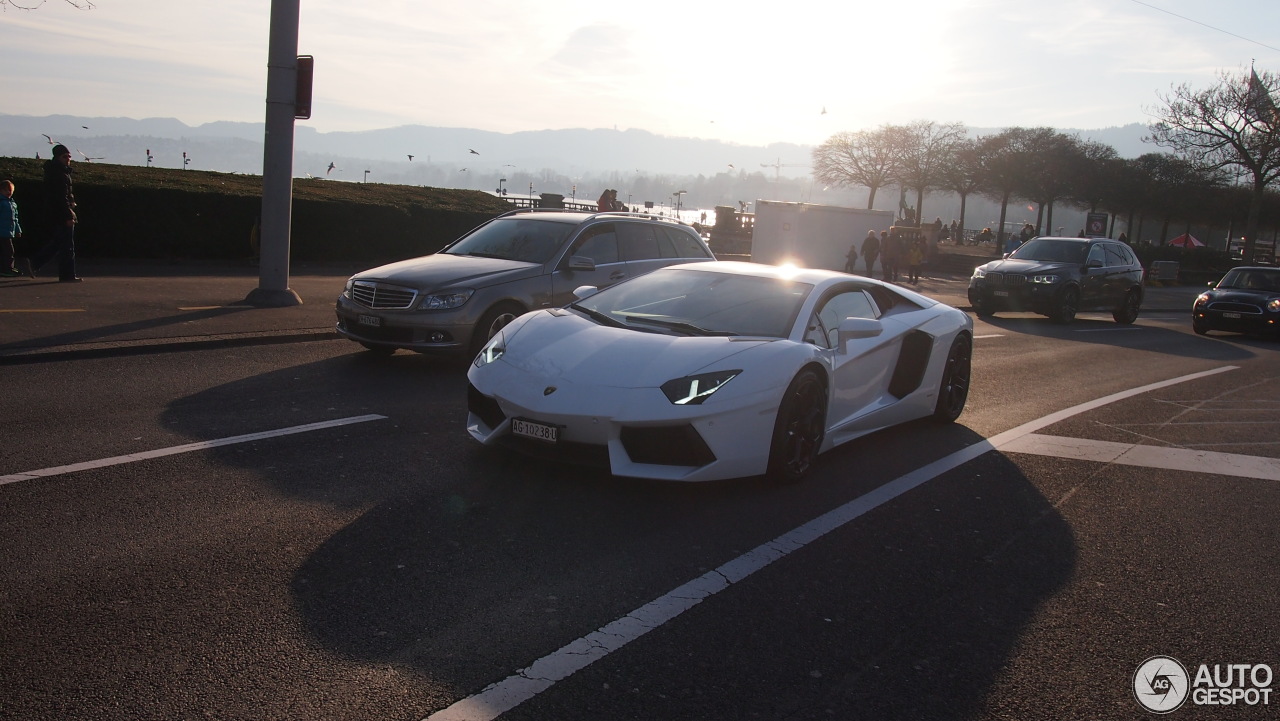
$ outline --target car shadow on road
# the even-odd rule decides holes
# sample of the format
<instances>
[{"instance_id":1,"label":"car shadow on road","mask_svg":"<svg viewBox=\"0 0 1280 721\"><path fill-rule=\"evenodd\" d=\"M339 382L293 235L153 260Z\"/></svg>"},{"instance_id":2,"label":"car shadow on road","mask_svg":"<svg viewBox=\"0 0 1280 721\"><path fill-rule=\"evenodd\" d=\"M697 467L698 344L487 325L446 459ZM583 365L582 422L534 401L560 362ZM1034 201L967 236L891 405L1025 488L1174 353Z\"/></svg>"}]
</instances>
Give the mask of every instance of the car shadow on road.
<instances>
[{"instance_id":1,"label":"car shadow on road","mask_svg":"<svg viewBox=\"0 0 1280 721\"><path fill-rule=\"evenodd\" d=\"M1067 339L1076 342L1119 347L1133 347L1133 334L1140 333L1155 337L1153 342L1144 343L1144 349L1184 357L1224 361L1243 360L1257 355L1239 345L1212 341L1222 339L1211 337L1198 337L1189 341L1187 334L1169 328L1147 325L1121 325L1108 320L1079 317L1070 325L1062 325L1037 316L1024 315L1020 316L984 316L980 320L992 327L1011 334L1046 338ZM975 335L984 335L987 331L976 327Z\"/></svg>"},{"instance_id":2,"label":"car shadow on road","mask_svg":"<svg viewBox=\"0 0 1280 721\"><path fill-rule=\"evenodd\" d=\"M473 445L463 429L466 378L459 367L405 354L384 358L355 353L247 378L174 404L169 426L208 438L203 409L239 416L236 399L253 395L257 404L293 398L304 407L308 388L331 413L379 412L390 420L346 428L329 455L293 450L283 442L268 462L232 447L209 449L219 462L260 472L263 485L308 507L330 504L352 517L328 532L283 583L307 640L332 655L410 675L426 697L462 698L675 588L927 462L982 439L964 426L913 423L855 441L823 456L814 477L797 486L778 486L758 478L698 485L617 479L600 470L558 464ZM746 707L771 718L823 717L828 706L865 718L959 717L980 706L1037 609L1071 578L1076 556L1072 531L1039 489L999 454L989 454L886 503L694 608L665 634L652 632L636 643L628 667L642 666L650 689L666 688L683 702L664 708L663 718L739 718ZM510 718L582 718L581 706L554 688ZM595 718L622 717L633 697L606 693L591 702ZM619 665L607 660L579 672L586 679L621 684ZM808 675L814 653L826 659L821 679ZM706 625L698 645L690 646L688 622ZM683 693L690 685L717 690L717 697Z\"/></svg>"}]
</instances>

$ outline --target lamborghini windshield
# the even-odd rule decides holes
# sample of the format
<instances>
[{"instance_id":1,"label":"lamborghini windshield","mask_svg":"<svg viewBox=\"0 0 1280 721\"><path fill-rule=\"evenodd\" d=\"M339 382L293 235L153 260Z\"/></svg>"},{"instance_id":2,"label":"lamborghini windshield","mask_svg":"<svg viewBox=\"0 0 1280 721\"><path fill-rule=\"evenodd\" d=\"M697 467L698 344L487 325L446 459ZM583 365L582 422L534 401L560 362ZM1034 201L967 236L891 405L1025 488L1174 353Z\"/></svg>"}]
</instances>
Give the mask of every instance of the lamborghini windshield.
<instances>
[{"instance_id":1,"label":"lamborghini windshield","mask_svg":"<svg viewBox=\"0 0 1280 721\"><path fill-rule=\"evenodd\" d=\"M599 320L602 315L617 324L640 330L688 335L732 335L781 338L788 336L801 306L812 289L811 284L770 278L691 269L662 269L611 287L570 306L583 311Z\"/></svg>"}]
</instances>

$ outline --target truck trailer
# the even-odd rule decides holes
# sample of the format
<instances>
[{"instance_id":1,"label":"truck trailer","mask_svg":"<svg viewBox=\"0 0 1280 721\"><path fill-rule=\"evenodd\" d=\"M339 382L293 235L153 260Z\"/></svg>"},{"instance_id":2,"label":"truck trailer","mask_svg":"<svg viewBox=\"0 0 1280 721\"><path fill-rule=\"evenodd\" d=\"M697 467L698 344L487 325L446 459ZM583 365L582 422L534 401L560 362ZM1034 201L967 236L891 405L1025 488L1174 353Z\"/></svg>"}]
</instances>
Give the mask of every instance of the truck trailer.
<instances>
[{"instance_id":1,"label":"truck trailer","mask_svg":"<svg viewBox=\"0 0 1280 721\"><path fill-rule=\"evenodd\" d=\"M861 245L869 230L885 231L894 225L895 215L892 211L863 209L792 202L757 200L751 246L752 261L761 263L778 264L789 262L802 267L843 270L850 245L857 246L859 255L858 268L864 267Z\"/></svg>"}]
</instances>

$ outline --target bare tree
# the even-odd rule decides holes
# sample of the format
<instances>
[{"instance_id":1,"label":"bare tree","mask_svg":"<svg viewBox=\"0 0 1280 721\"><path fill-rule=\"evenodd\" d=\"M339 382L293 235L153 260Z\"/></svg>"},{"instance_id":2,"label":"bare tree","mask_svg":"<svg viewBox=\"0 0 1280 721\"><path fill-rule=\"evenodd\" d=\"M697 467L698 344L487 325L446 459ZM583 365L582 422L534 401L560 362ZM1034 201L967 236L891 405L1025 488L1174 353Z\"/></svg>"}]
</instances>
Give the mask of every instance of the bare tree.
<instances>
[{"instance_id":1,"label":"bare tree","mask_svg":"<svg viewBox=\"0 0 1280 721\"><path fill-rule=\"evenodd\" d=\"M896 150L893 127L887 125L875 130L836 133L814 149L812 156L814 178L824 183L839 186L858 186L870 188L867 209L873 209L877 190L892 183L896 166Z\"/></svg>"},{"instance_id":2,"label":"bare tree","mask_svg":"<svg viewBox=\"0 0 1280 721\"><path fill-rule=\"evenodd\" d=\"M965 127L962 123L936 124L931 121L916 121L905 126L892 127L896 159L896 179L901 187L916 190L915 218L918 224L924 223L923 199L927 190L942 186L943 168L966 137Z\"/></svg>"},{"instance_id":3,"label":"bare tree","mask_svg":"<svg viewBox=\"0 0 1280 721\"><path fill-rule=\"evenodd\" d=\"M1239 170L1251 180L1252 192L1245 228L1244 262L1252 263L1264 191L1280 177L1280 118L1271 96L1277 85L1277 75L1270 72L1259 74L1252 69L1247 73L1220 72L1217 85L1196 92L1187 84L1172 87L1169 95L1157 94L1164 104L1153 113L1158 121L1149 127L1151 134L1146 140L1171 149L1199 167L1213 171Z\"/></svg>"},{"instance_id":4,"label":"bare tree","mask_svg":"<svg viewBox=\"0 0 1280 721\"><path fill-rule=\"evenodd\" d=\"M955 193L960 196L961 203L960 207L959 228L962 232L964 227L968 196L982 188L983 166L980 144L977 140L966 138L953 148L949 158L943 161L939 178L938 187Z\"/></svg>"},{"instance_id":5,"label":"bare tree","mask_svg":"<svg viewBox=\"0 0 1280 721\"><path fill-rule=\"evenodd\" d=\"M34 10L45 4L46 0L0 0L0 9L11 7L20 10ZM93 0L64 0L64 2L78 9L86 10L95 8Z\"/></svg>"}]
</instances>

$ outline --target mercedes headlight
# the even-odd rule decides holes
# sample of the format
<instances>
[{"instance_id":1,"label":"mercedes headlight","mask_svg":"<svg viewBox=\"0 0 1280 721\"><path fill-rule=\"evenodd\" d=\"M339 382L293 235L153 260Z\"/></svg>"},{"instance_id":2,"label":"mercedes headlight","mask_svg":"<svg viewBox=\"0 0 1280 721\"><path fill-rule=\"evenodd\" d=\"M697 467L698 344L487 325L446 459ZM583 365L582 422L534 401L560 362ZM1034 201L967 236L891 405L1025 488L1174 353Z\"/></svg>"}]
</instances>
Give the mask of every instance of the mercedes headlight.
<instances>
[{"instance_id":1,"label":"mercedes headlight","mask_svg":"<svg viewBox=\"0 0 1280 721\"><path fill-rule=\"evenodd\" d=\"M740 369L694 375L668 381L662 385L661 389L671 403L678 405L699 405L740 373Z\"/></svg>"},{"instance_id":2,"label":"mercedes headlight","mask_svg":"<svg viewBox=\"0 0 1280 721\"><path fill-rule=\"evenodd\" d=\"M354 280L354 276L346 281L342 295L345 298L350 299L352 296L352 291Z\"/></svg>"},{"instance_id":3,"label":"mercedes headlight","mask_svg":"<svg viewBox=\"0 0 1280 721\"><path fill-rule=\"evenodd\" d=\"M425 296L419 306L419 310L446 310L461 307L475 291L470 289L465 289L433 294Z\"/></svg>"},{"instance_id":4,"label":"mercedes headlight","mask_svg":"<svg viewBox=\"0 0 1280 721\"><path fill-rule=\"evenodd\" d=\"M973 279L979 279L984 278L986 274L986 270L981 266L979 266L974 268L972 276Z\"/></svg>"}]
</instances>

